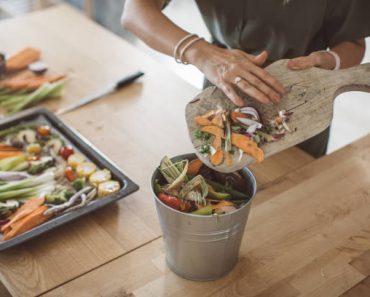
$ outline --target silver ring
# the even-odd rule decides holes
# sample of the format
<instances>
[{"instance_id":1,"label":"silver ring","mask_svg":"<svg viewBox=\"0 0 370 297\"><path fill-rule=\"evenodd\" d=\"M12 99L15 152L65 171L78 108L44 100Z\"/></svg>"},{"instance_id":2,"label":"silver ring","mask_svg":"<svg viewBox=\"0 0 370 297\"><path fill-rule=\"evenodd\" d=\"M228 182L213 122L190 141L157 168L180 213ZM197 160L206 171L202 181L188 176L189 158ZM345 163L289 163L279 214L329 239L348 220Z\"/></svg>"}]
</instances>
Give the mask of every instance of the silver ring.
<instances>
[{"instance_id":1,"label":"silver ring","mask_svg":"<svg viewBox=\"0 0 370 297\"><path fill-rule=\"evenodd\" d=\"M242 79L240 76L236 76L238 77L235 77L234 82L236 85L243 80Z\"/></svg>"}]
</instances>

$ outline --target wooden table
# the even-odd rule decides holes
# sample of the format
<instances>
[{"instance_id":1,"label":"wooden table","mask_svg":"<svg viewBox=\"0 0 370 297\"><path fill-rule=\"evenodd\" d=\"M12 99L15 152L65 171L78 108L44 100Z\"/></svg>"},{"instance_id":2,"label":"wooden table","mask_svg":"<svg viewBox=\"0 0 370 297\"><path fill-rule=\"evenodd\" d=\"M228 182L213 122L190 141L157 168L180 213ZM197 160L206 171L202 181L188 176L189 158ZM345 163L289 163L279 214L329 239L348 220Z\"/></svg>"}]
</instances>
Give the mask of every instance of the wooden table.
<instances>
[{"instance_id":1,"label":"wooden table","mask_svg":"<svg viewBox=\"0 0 370 297\"><path fill-rule=\"evenodd\" d=\"M116 204L105 208L18 247L0 254L0 280L13 296L236 296L296 296L300 295L337 296L352 288L352 292L366 289L369 284L367 277L370 272L370 219L369 215L370 189L370 136L334 154L317 161L295 147L285 151L252 168L257 178L260 190L255 200L241 250L241 258L235 270L223 279L214 282L200 283L183 280L169 271L165 264L161 235L149 186L150 174L164 154L174 155L193 151L185 127L184 106L198 91L181 80L168 70L121 39L106 31L67 6L60 6L27 16L0 22L0 42L2 51L11 52L28 45L43 49L43 57L55 71L67 72L70 77L63 99L47 104L53 109L67 104L98 89L124 75L139 69L147 73L142 80L104 99L63 116L64 120L77 129L116 163L142 187L139 191Z\"/></svg>"}]
</instances>

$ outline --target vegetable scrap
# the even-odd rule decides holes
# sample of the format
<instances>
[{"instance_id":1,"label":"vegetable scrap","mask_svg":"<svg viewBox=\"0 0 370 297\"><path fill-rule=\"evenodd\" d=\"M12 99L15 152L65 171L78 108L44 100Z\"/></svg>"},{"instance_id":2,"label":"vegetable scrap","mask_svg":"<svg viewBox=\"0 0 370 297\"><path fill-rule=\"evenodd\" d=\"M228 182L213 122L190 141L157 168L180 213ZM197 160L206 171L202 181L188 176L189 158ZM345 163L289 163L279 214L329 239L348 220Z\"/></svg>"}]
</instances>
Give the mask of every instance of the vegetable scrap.
<instances>
[{"instance_id":1,"label":"vegetable scrap","mask_svg":"<svg viewBox=\"0 0 370 297\"><path fill-rule=\"evenodd\" d=\"M5 60L4 66L2 70L2 77L0 74L0 107L5 109L7 113L14 113L51 98L56 98L60 96L64 86L65 75L44 75L48 69L45 63L40 61L41 51L31 48L26 48ZM28 66L29 70L26 70Z\"/></svg>"},{"instance_id":2,"label":"vegetable scrap","mask_svg":"<svg viewBox=\"0 0 370 297\"><path fill-rule=\"evenodd\" d=\"M82 154L78 152L62 138L56 131L47 125L33 125L19 125L0 131L0 230L5 241L34 228L55 217L76 210L85 206L97 199L105 197L120 190L121 186L119 182L112 179L112 173L104 168L99 168Z\"/></svg>"},{"instance_id":3,"label":"vegetable scrap","mask_svg":"<svg viewBox=\"0 0 370 297\"><path fill-rule=\"evenodd\" d=\"M198 159L189 160L185 159L173 162L167 157L163 157L159 167L159 174L153 185L154 191L160 201L171 208L186 213L198 215L222 215L236 210L248 202L250 198L248 194L248 189L244 178L241 174L237 172L226 174L215 171L206 166Z\"/></svg>"},{"instance_id":4,"label":"vegetable scrap","mask_svg":"<svg viewBox=\"0 0 370 297\"><path fill-rule=\"evenodd\" d=\"M264 161L264 153L261 148L264 144L280 140L285 134L294 132L288 125L289 120L293 112L288 112L284 110L278 112L277 116L273 119L269 119L265 120L261 119L259 112L254 107L243 107L231 111L220 108L210 111L205 114L196 116L193 121L200 127L195 132L194 137L199 140L201 144L197 149L203 155L209 158L210 163L214 166L218 166L224 163L229 167L233 165L234 156L237 156L238 163L244 154L251 156L258 162Z\"/></svg>"}]
</instances>

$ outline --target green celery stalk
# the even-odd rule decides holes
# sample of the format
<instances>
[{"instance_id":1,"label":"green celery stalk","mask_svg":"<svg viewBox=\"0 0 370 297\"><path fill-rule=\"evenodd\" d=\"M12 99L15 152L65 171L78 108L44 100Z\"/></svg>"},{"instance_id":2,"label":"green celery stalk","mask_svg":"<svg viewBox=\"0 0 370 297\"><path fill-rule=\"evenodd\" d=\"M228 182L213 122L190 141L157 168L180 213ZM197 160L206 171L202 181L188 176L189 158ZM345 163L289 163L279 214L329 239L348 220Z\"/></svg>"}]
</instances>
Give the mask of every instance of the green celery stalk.
<instances>
[{"instance_id":1,"label":"green celery stalk","mask_svg":"<svg viewBox=\"0 0 370 297\"><path fill-rule=\"evenodd\" d=\"M15 167L26 160L27 159L25 155L23 153L22 155L13 157L10 157L0 160L0 171L11 171Z\"/></svg>"},{"instance_id":2,"label":"green celery stalk","mask_svg":"<svg viewBox=\"0 0 370 297\"><path fill-rule=\"evenodd\" d=\"M49 83L43 84L42 86L28 96L24 100L13 107L9 110L10 113L14 113L19 111L25 108L30 105L34 104L43 100L47 98L48 97L54 97L60 95L60 93L63 87L64 83L63 81L59 81L61 82Z\"/></svg>"}]
</instances>

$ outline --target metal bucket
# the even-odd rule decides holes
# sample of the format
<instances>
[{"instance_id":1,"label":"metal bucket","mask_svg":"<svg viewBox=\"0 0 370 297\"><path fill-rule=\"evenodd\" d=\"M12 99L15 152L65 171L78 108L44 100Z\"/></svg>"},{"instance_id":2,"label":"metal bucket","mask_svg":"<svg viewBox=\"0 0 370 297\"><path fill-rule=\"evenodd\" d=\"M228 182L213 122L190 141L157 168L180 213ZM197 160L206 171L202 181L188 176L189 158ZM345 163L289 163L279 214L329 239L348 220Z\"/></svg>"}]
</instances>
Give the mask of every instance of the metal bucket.
<instances>
[{"instance_id":1,"label":"metal bucket","mask_svg":"<svg viewBox=\"0 0 370 297\"><path fill-rule=\"evenodd\" d=\"M156 206L163 235L166 253L166 260L169 267L178 275L187 279L199 281L208 281L217 279L222 277L231 271L237 262L240 245L249 213L251 203L256 193L256 181L251 171L247 168L243 168L240 172L245 178L245 180L248 185L250 200L240 208L231 213L223 215L206 216L194 215L180 212L169 207L160 201L154 193ZM172 158L173 161L184 159L190 160L196 158L195 154L188 154ZM151 185L153 190L153 184L159 173L158 169L153 173Z\"/></svg>"}]
</instances>

